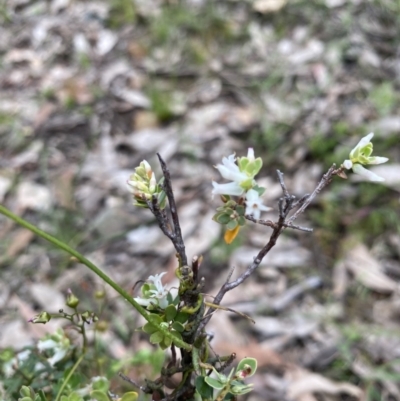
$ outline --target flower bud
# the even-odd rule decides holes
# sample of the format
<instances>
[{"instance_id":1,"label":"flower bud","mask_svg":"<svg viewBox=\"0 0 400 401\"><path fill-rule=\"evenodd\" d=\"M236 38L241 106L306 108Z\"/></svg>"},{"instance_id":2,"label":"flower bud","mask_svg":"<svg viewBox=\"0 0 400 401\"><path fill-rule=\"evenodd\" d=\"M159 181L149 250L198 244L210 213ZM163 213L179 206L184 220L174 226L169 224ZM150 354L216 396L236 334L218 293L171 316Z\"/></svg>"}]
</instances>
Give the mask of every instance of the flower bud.
<instances>
[{"instance_id":1,"label":"flower bud","mask_svg":"<svg viewBox=\"0 0 400 401\"><path fill-rule=\"evenodd\" d=\"M69 288L66 302L66 305L70 307L71 308L75 309L78 305L80 301L72 292Z\"/></svg>"},{"instance_id":2,"label":"flower bud","mask_svg":"<svg viewBox=\"0 0 400 401\"><path fill-rule=\"evenodd\" d=\"M31 319L27 322L36 323L42 323L44 324L50 321L51 319L51 315L47 312L44 311L36 315Z\"/></svg>"},{"instance_id":3,"label":"flower bud","mask_svg":"<svg viewBox=\"0 0 400 401\"><path fill-rule=\"evenodd\" d=\"M98 321L98 317L96 316L94 312L86 311L81 314L82 319L85 323L90 324Z\"/></svg>"}]
</instances>

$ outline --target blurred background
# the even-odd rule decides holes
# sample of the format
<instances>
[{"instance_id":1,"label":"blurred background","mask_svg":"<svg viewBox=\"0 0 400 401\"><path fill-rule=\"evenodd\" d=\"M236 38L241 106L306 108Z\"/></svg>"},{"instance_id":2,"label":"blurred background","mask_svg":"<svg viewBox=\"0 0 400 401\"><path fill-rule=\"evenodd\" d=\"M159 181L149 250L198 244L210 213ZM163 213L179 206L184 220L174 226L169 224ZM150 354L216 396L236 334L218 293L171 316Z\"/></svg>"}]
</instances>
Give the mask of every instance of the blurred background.
<instances>
[{"instance_id":1,"label":"blurred background","mask_svg":"<svg viewBox=\"0 0 400 401\"><path fill-rule=\"evenodd\" d=\"M133 207L125 182L141 160L146 159L161 177L156 155L159 151L171 170L188 256L205 255L201 273L206 277L206 292L215 295L233 265L239 274L268 240L271 229L248 224L231 246L223 243L221 227L211 220L220 200L211 198L211 180L223 181L213 166L235 151L241 157L252 146L264 162L259 183L267 188L263 202L276 210L261 217L274 220L281 191L275 170L283 170L289 191L299 197L312 191L331 163L341 164L362 137L374 131L374 155L390 157L388 163L372 169L387 180L382 183L362 182L350 173L348 181L336 178L297 222L315 230L312 234L287 230L253 277L225 297L224 305L251 315L256 324L219 310L207 328L215 334L213 345L217 353L256 357L260 365L249 400L400 400L400 91L400 5L398 0L181 0L94 0L0 0L0 201L10 209L81 251L128 290L151 274L167 271L164 281L174 285L175 253L148 211ZM70 287L89 308L96 304L94 293L103 288L101 281L63 252L0 216L0 350L21 349L65 323L53 321L42 327L25 322L41 310L56 311L64 306L66 290ZM147 337L134 331L143 321L107 287L107 302L100 315L107 328L99 338L108 366L123 368L139 382L153 375L164 357L150 348ZM3 388L12 385L5 378Z\"/></svg>"}]
</instances>

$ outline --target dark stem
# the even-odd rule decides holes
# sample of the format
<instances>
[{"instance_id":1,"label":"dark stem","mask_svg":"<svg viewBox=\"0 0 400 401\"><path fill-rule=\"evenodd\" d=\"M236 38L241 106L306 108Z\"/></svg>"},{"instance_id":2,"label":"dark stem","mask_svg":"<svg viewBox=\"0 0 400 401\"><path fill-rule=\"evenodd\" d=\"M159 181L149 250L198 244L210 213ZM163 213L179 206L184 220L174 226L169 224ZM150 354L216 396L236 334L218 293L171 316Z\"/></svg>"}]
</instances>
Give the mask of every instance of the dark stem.
<instances>
[{"instance_id":1,"label":"dark stem","mask_svg":"<svg viewBox=\"0 0 400 401\"><path fill-rule=\"evenodd\" d=\"M157 153L163 173L164 177L164 182L163 186L168 199L173 224L174 228L174 237L170 239L173 243L175 248L179 255L180 259L182 265L187 265L187 257L185 251L185 247L182 236L177 209L172 188L170 173L164 161L159 153Z\"/></svg>"}]
</instances>

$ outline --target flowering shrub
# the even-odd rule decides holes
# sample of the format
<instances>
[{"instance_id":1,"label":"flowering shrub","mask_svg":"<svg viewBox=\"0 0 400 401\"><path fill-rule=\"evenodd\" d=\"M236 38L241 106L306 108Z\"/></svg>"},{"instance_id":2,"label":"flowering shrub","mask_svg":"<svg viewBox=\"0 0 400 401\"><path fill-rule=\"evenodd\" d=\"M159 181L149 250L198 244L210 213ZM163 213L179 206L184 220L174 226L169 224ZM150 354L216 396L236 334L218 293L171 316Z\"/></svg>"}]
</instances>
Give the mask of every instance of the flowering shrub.
<instances>
[{"instance_id":1,"label":"flowering shrub","mask_svg":"<svg viewBox=\"0 0 400 401\"><path fill-rule=\"evenodd\" d=\"M349 169L373 181L383 180L362 166L384 163L388 158L372 156L372 133L361 139L340 167L333 164L323 176L312 193L298 198L288 192L281 171L276 171L283 194L277 205L277 217L275 221L260 219L262 212L271 211L271 207L264 205L262 199L265 189L257 184L256 177L262 169L262 159L255 157L253 148L248 149L247 157L237 157L233 154L222 159L222 164L217 164L216 168L227 183L212 182L212 196L220 195L222 203L217 209L213 219L225 227L225 241L230 244L238 234L241 227L249 223L260 224L272 229L269 239L250 263L245 271L232 281L230 274L211 303L206 300L203 293L204 281L200 273L202 257L197 255L189 262L187 258L169 171L163 159L159 156L163 176L158 182L152 168L146 160L142 161L127 182L128 190L132 193L134 205L148 209L155 217L161 230L171 241L175 248L177 259L175 273L180 283L176 293L162 284L163 273L150 276L141 286L141 296L133 297L125 291L107 275L75 250L0 206L0 212L73 255L112 287L147 320L141 330L149 335L149 341L164 350L170 349L171 358L155 380L146 379L144 385L140 385L124 375L120 376L138 389L141 393L151 394L153 400L173 401L234 400L252 390L252 385L244 382L256 372L258 362L253 358L245 358L226 375L225 370L234 362L235 354L216 357L211 352L211 338L204 329L217 308L223 308L220 304L225 294L242 284L257 268L265 256L273 247L284 230L291 229L310 232L310 228L294 225L298 216L303 213L312 201L335 177L346 178L344 170ZM55 314L45 311L32 318L30 322L46 324L52 318L60 317L68 320L82 337L81 348L74 344L60 331L38 342L37 349L43 363L33 365L39 376L62 366L67 373L56 380L56 401L110 400L135 401L139 392L131 391L119 396L111 393L108 378L96 377L85 383L76 383L74 372L88 351L89 345L85 327L98 321L97 315L93 312L79 309L79 299L70 291L67 296L66 304L74 313L67 313L62 310ZM20 390L21 401L48 399L44 389L22 386ZM3 373L10 376L14 367L23 366L32 351L3 362ZM168 205L170 214L165 213Z\"/></svg>"}]
</instances>

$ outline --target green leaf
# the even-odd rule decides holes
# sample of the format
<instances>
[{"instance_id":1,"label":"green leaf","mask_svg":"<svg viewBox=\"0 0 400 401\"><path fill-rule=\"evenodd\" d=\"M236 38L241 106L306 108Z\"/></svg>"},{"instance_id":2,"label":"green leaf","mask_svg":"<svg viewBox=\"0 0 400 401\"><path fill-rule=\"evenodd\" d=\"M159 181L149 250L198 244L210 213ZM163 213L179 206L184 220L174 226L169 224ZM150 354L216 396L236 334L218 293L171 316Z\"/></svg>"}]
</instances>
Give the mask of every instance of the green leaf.
<instances>
[{"instance_id":1,"label":"green leaf","mask_svg":"<svg viewBox=\"0 0 400 401\"><path fill-rule=\"evenodd\" d=\"M78 394L75 392L71 393L68 397L68 401L83 401L83 397L82 397ZM93 390L96 391L102 391L100 390ZM103 394L105 393L103 392L102 392ZM108 396L107 399L108 401ZM103 400L98 400L101 401Z\"/></svg>"},{"instance_id":2,"label":"green leaf","mask_svg":"<svg viewBox=\"0 0 400 401\"><path fill-rule=\"evenodd\" d=\"M157 331L158 331L158 327L154 325L151 323L147 322L142 328L142 330L148 334L152 334Z\"/></svg>"},{"instance_id":3,"label":"green leaf","mask_svg":"<svg viewBox=\"0 0 400 401\"><path fill-rule=\"evenodd\" d=\"M247 393L253 390L253 385L249 384L250 385L241 384L243 385L235 385L230 388L230 392L236 395L242 395Z\"/></svg>"},{"instance_id":4,"label":"green leaf","mask_svg":"<svg viewBox=\"0 0 400 401\"><path fill-rule=\"evenodd\" d=\"M246 378L251 376L256 372L257 368L257 360L254 358L247 357L247 358L242 359L239 363L236 369L236 374L241 371L245 370L245 376Z\"/></svg>"},{"instance_id":5,"label":"green leaf","mask_svg":"<svg viewBox=\"0 0 400 401\"><path fill-rule=\"evenodd\" d=\"M174 337L175 338L179 341L180 340L182 340L182 336L178 331L174 331L173 333ZM175 339L173 339L173 340L176 346L177 345L179 345L175 343Z\"/></svg>"},{"instance_id":6,"label":"green leaf","mask_svg":"<svg viewBox=\"0 0 400 401\"><path fill-rule=\"evenodd\" d=\"M99 390L95 390L90 393L90 397L98 401L110 401L109 398L106 393L103 392Z\"/></svg>"},{"instance_id":7,"label":"green leaf","mask_svg":"<svg viewBox=\"0 0 400 401\"><path fill-rule=\"evenodd\" d=\"M183 332L185 328L182 323L178 322L177 323L176 321L172 323L171 327L178 332L182 333Z\"/></svg>"},{"instance_id":8,"label":"green leaf","mask_svg":"<svg viewBox=\"0 0 400 401\"><path fill-rule=\"evenodd\" d=\"M40 400L43 401L47 401L45 394L43 390L39 390L38 393L40 397Z\"/></svg>"},{"instance_id":9,"label":"green leaf","mask_svg":"<svg viewBox=\"0 0 400 401\"><path fill-rule=\"evenodd\" d=\"M121 401L136 401L138 397L138 393L134 392L128 392L124 394L123 395L120 400Z\"/></svg>"},{"instance_id":10,"label":"green leaf","mask_svg":"<svg viewBox=\"0 0 400 401\"><path fill-rule=\"evenodd\" d=\"M222 383L216 379L212 378L207 376L207 377L204 378L205 382L210 386L215 389L220 390L221 390L225 387L225 383Z\"/></svg>"},{"instance_id":11,"label":"green leaf","mask_svg":"<svg viewBox=\"0 0 400 401\"><path fill-rule=\"evenodd\" d=\"M166 204L166 193L163 191L161 191L158 195L158 204L160 209L163 210L165 208Z\"/></svg>"},{"instance_id":12,"label":"green leaf","mask_svg":"<svg viewBox=\"0 0 400 401\"><path fill-rule=\"evenodd\" d=\"M262 196L264 193L266 189L265 187L261 187L257 185L252 188L260 195L258 196Z\"/></svg>"},{"instance_id":13,"label":"green leaf","mask_svg":"<svg viewBox=\"0 0 400 401\"><path fill-rule=\"evenodd\" d=\"M230 223L228 222L232 220L231 219L230 214L222 213L221 213L214 216L215 217L215 221L219 223L224 225Z\"/></svg>"},{"instance_id":14,"label":"green leaf","mask_svg":"<svg viewBox=\"0 0 400 401\"><path fill-rule=\"evenodd\" d=\"M175 306L170 304L170 306L169 304L165 310L165 318L167 322L174 320L174 319L177 314L177 310Z\"/></svg>"},{"instance_id":15,"label":"green leaf","mask_svg":"<svg viewBox=\"0 0 400 401\"><path fill-rule=\"evenodd\" d=\"M32 401L32 398L30 397L22 397L24 398L19 398L18 401Z\"/></svg>"},{"instance_id":16,"label":"green leaf","mask_svg":"<svg viewBox=\"0 0 400 401\"><path fill-rule=\"evenodd\" d=\"M110 384L107 378L103 377L97 377L94 381L93 379L92 386L93 390L99 390L105 392L106 392L109 390Z\"/></svg>"},{"instance_id":17,"label":"green leaf","mask_svg":"<svg viewBox=\"0 0 400 401\"><path fill-rule=\"evenodd\" d=\"M153 344L159 344L164 338L164 334L160 331L155 331L150 337L149 341Z\"/></svg>"},{"instance_id":18,"label":"green leaf","mask_svg":"<svg viewBox=\"0 0 400 401\"><path fill-rule=\"evenodd\" d=\"M164 350L170 347L172 343L172 339L170 337L166 337L166 335L160 343L159 342L159 346L160 346L162 350Z\"/></svg>"},{"instance_id":19,"label":"green leaf","mask_svg":"<svg viewBox=\"0 0 400 401\"><path fill-rule=\"evenodd\" d=\"M237 159L238 163L239 169L241 172L245 171L246 167L249 163L250 162L248 158L246 157L242 157Z\"/></svg>"},{"instance_id":20,"label":"green leaf","mask_svg":"<svg viewBox=\"0 0 400 401\"><path fill-rule=\"evenodd\" d=\"M230 220L228 224L226 225L227 229L231 231L235 229L238 225L238 222L235 220Z\"/></svg>"},{"instance_id":21,"label":"green leaf","mask_svg":"<svg viewBox=\"0 0 400 401\"><path fill-rule=\"evenodd\" d=\"M184 323L187 321L190 315L188 313L184 312L180 312L176 315L175 320L175 322Z\"/></svg>"},{"instance_id":22,"label":"green leaf","mask_svg":"<svg viewBox=\"0 0 400 401\"><path fill-rule=\"evenodd\" d=\"M213 387L207 384L206 380L205 382L205 377L199 375L196 379L195 384L197 392L201 395L202 399L212 399L213 395Z\"/></svg>"},{"instance_id":23,"label":"green leaf","mask_svg":"<svg viewBox=\"0 0 400 401\"><path fill-rule=\"evenodd\" d=\"M245 211L245 207L241 205L239 205L236 207L236 211L240 216L244 216Z\"/></svg>"},{"instance_id":24,"label":"green leaf","mask_svg":"<svg viewBox=\"0 0 400 401\"><path fill-rule=\"evenodd\" d=\"M20 395L23 397L30 397L34 394L31 394L31 392L30 388L26 386L22 386L20 390Z\"/></svg>"},{"instance_id":25,"label":"green leaf","mask_svg":"<svg viewBox=\"0 0 400 401\"><path fill-rule=\"evenodd\" d=\"M246 221L245 217L241 216L240 216L238 220L239 225L242 226L246 225Z\"/></svg>"},{"instance_id":26,"label":"green leaf","mask_svg":"<svg viewBox=\"0 0 400 401\"><path fill-rule=\"evenodd\" d=\"M167 297L168 304L172 304L176 305L172 295L170 292L168 292Z\"/></svg>"}]
</instances>

